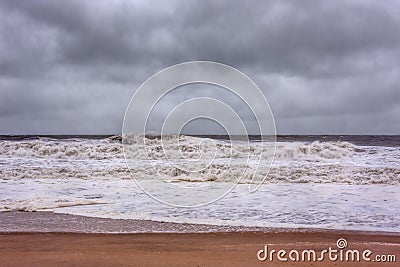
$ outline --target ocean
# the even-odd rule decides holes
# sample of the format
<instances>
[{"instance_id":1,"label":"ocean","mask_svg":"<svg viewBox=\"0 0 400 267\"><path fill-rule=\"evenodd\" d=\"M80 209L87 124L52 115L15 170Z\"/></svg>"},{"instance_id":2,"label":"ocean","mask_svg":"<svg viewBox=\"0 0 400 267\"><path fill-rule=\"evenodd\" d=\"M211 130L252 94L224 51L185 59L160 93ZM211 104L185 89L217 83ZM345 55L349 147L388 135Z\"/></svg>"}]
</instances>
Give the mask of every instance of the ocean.
<instances>
[{"instance_id":1,"label":"ocean","mask_svg":"<svg viewBox=\"0 0 400 267\"><path fill-rule=\"evenodd\" d=\"M252 168L251 164L243 161L240 155L249 148L238 137L234 149L230 149L226 136L183 136L182 145L187 156L195 158L198 153L195 148L203 139L217 146L216 161L198 175L174 171L161 156L158 137L148 138L149 150L145 152L133 147L136 156L155 163L159 177L148 171L145 161L137 160L128 169L120 136L0 136L0 210L4 212L11 211L46 211L103 218L134 219L186 223L196 223L218 225L270 227L313 228L400 232L400 136L299 136L278 136L272 165L260 165L259 172L262 177L268 174L264 182L256 192L249 193L248 188L254 181L248 177L238 180L240 167ZM132 177L155 187L166 183L179 192L181 187L193 186L205 194L212 188L233 188L223 198L206 205L192 208L176 207L164 204L151 197L138 186ZM260 146L260 137L250 136L250 151L256 151ZM187 195L187 201L194 197Z\"/></svg>"}]
</instances>

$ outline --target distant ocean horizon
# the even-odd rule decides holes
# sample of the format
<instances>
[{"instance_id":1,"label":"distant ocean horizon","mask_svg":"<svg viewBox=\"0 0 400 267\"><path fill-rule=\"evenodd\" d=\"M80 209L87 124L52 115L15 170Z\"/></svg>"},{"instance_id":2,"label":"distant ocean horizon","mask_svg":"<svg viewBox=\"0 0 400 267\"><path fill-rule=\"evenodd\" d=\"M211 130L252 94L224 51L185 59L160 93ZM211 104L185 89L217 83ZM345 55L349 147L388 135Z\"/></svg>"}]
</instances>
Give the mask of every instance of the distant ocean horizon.
<instances>
[{"instance_id":1,"label":"distant ocean horizon","mask_svg":"<svg viewBox=\"0 0 400 267\"><path fill-rule=\"evenodd\" d=\"M400 134L388 135L350 135L328 134L317 134L313 135L299 134L292 134L288 135L276 135L276 142L313 142L317 141L322 142L348 142L360 146L377 146L400 147ZM121 134L80 134L76 135L70 134L42 134L38 135L34 134L16 135L11 134L9 135L0 135L0 140L24 140L44 138L57 139L61 140L64 139L94 139L92 140L101 139L106 139L111 138L117 140L122 140ZM190 136L204 138L209 138L219 140L229 140L229 135L199 135L187 134ZM249 141L257 141L261 140L261 135L250 135L247 137ZM235 140L244 140L247 136L241 136L233 135L231 138ZM148 138L157 138L157 135L149 135Z\"/></svg>"}]
</instances>

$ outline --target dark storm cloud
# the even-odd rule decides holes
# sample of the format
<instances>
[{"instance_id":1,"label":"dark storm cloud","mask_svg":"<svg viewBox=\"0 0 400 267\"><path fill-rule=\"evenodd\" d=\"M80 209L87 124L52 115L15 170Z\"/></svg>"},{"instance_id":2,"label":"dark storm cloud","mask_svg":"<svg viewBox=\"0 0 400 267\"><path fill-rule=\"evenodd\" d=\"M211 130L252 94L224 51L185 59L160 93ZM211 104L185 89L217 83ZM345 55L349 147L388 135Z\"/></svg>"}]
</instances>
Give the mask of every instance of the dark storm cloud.
<instances>
[{"instance_id":1,"label":"dark storm cloud","mask_svg":"<svg viewBox=\"0 0 400 267\"><path fill-rule=\"evenodd\" d=\"M0 5L0 133L119 133L125 108L134 90L152 74L169 65L192 60L211 60L231 65L243 71L256 81L267 97L274 112L279 133L399 133L400 73L400 1L128 1L4 1Z\"/></svg>"}]
</instances>

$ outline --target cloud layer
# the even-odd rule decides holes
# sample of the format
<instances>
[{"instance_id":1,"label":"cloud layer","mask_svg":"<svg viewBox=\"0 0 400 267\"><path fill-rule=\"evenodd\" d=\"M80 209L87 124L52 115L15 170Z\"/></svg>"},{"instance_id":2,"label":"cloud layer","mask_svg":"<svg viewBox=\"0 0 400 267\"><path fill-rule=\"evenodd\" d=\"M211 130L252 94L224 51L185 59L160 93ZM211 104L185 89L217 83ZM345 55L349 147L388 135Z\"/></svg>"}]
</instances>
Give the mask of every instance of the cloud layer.
<instances>
[{"instance_id":1,"label":"cloud layer","mask_svg":"<svg viewBox=\"0 0 400 267\"><path fill-rule=\"evenodd\" d=\"M193 60L209 60L228 64L244 72L258 84L269 101L275 116L278 134L400 134L400 28L400 1L227 1L40 1L22 1L2 0L0 4L0 134L97 134L120 133L125 109L136 88L151 75L170 65Z\"/></svg>"}]
</instances>

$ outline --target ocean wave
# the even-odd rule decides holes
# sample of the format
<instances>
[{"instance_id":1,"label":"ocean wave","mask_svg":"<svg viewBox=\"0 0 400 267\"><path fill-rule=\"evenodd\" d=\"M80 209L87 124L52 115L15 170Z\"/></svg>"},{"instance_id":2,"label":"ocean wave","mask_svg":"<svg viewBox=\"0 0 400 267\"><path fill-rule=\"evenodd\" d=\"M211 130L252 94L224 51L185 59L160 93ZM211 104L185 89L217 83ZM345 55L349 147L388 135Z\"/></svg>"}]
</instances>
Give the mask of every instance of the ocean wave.
<instances>
[{"instance_id":1,"label":"ocean wave","mask_svg":"<svg viewBox=\"0 0 400 267\"><path fill-rule=\"evenodd\" d=\"M123 146L118 139L110 138L99 140L77 139L60 140L45 138L40 139L19 141L0 141L0 155L4 156L21 158L26 157L65 159L100 159L123 158ZM316 158L323 158L328 159L346 157L356 151L355 146L347 142L322 142L316 141L311 143L291 142L285 142L277 143L276 158L288 158L293 159L297 157ZM200 149L213 150L215 145L218 153L216 158L235 158L248 153L257 153L260 147L260 143L252 143L248 144L243 142L236 143L232 145L228 142L214 140L200 146L201 140L212 140L186 136L179 139L180 143L179 147L183 154L187 158L195 158L199 157ZM177 142L173 139L169 139L164 145L160 139L145 139L146 151L140 150L142 146L142 139L138 138L129 146L131 150L136 152L133 156L140 158L159 159L164 157L164 150L175 148Z\"/></svg>"},{"instance_id":2,"label":"ocean wave","mask_svg":"<svg viewBox=\"0 0 400 267\"><path fill-rule=\"evenodd\" d=\"M112 138L100 140L76 139L59 140L47 138L40 138L40 139L17 141L0 141L0 155L3 156L23 158L42 158L65 159L106 159L118 157L123 157L122 146L119 142Z\"/></svg>"},{"instance_id":3,"label":"ocean wave","mask_svg":"<svg viewBox=\"0 0 400 267\"><path fill-rule=\"evenodd\" d=\"M62 140L45 138L29 140L11 141L6 140L0 141L0 179L66 179L73 178L89 180L113 180L134 178L139 179L157 179L174 183L187 182L225 182L256 183L264 180L271 183L327 183L362 184L400 184L400 153L398 149L389 147L359 147L347 142L277 142L275 150L271 143L262 144L258 142L231 142L185 136L170 136L163 144L159 138L146 138L144 148L142 136L135 136L130 139L128 143L122 144L118 138L94 139L70 139ZM171 160L177 162L186 161L185 166L201 170L197 172L186 171L171 164ZM258 163L256 158L262 151L270 161ZM135 161L130 165L131 173L125 165L124 150L127 155L127 161ZM211 164L202 169L204 161L198 159L212 160ZM165 159L165 151L169 151L170 158Z\"/></svg>"}]
</instances>

